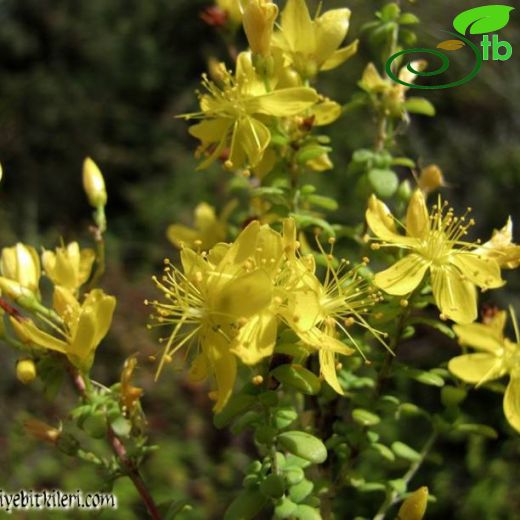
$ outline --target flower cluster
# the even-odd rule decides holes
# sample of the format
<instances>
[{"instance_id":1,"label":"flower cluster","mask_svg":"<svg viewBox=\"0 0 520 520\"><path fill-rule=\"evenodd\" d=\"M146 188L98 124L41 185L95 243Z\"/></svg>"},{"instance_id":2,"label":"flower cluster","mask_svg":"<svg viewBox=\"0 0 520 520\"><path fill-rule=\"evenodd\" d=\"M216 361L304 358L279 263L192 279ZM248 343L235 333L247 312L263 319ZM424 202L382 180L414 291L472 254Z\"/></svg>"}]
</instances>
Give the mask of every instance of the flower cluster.
<instances>
[{"instance_id":1,"label":"flower cluster","mask_svg":"<svg viewBox=\"0 0 520 520\"><path fill-rule=\"evenodd\" d=\"M348 329L355 324L361 325L381 340L381 335L369 325L365 316L372 305L380 299L380 294L360 274L358 268L349 269L346 261L341 261L338 268L333 267L331 256L324 285L316 276L316 266L312 255L303 256L299 254L295 223L292 219L285 219L283 234L257 221L251 222L231 244L219 243L208 251L197 251L186 247L181 250L182 270L167 261L163 277L154 281L167 299L148 302L154 309L154 326L169 327L159 369L182 347L194 348L191 376L197 381L212 375L215 381L215 410L221 410L231 395L237 374L237 362L252 366L274 354L280 328L290 328L309 352L319 351L320 370L323 377L338 393L342 393L336 374L335 354L350 355L354 350L340 339L341 334L355 347L355 341Z\"/></svg>"},{"instance_id":2,"label":"flower cluster","mask_svg":"<svg viewBox=\"0 0 520 520\"><path fill-rule=\"evenodd\" d=\"M65 246L59 247L54 251L44 251L40 260L34 248L20 243L2 250L0 266L0 287L2 291L2 297L11 300L14 306L8 306L9 321L17 340L36 357L48 350L63 353L75 367L82 371L88 371L92 364L96 348L109 330L115 305L115 298L107 295L100 289L93 289L80 296L81 287L90 279L95 254L92 249L81 249L76 241ZM42 301L40 286L42 264L46 277L53 283L52 296L52 308L47 308ZM18 363L18 372L20 379L26 381L35 377L35 371L32 378L27 377L28 372L23 363ZM18 308L29 311L30 316L25 316ZM14 338L7 337L11 342Z\"/></svg>"},{"instance_id":3,"label":"flower cluster","mask_svg":"<svg viewBox=\"0 0 520 520\"><path fill-rule=\"evenodd\" d=\"M203 75L204 92L199 95L200 111L182 116L188 119L202 120L190 128L189 133L201 141L198 155L207 155L198 168L205 168L218 158L222 158L226 167L234 170L247 169L262 177L272 170L277 160L288 153L286 145L303 139L314 125L329 124L340 116L342 110L338 104L319 95L309 84L319 71L332 69L340 65L356 52L357 41L340 49L348 30L350 14L349 9L333 9L312 20L304 0L289 0L280 16L279 29L274 29L279 9L273 2L264 0L243 0L242 5L242 22L251 50L241 52L237 57L234 71L229 71L223 63L215 68L212 80ZM307 161L309 168L319 170L330 168L330 162L324 151Z\"/></svg>"}]
</instances>

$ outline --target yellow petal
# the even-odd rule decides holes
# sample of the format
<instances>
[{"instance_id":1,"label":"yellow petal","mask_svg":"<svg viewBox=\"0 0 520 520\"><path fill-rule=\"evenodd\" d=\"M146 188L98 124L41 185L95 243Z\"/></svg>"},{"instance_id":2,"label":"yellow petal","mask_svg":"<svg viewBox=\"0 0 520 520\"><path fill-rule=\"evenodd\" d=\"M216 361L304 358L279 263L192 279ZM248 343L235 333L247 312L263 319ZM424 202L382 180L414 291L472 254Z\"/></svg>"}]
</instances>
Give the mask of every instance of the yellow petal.
<instances>
[{"instance_id":1,"label":"yellow petal","mask_svg":"<svg viewBox=\"0 0 520 520\"><path fill-rule=\"evenodd\" d=\"M258 120L247 116L237 120L233 133L230 155L230 160L235 168L241 167L247 159L248 166L255 167L261 160L264 152L270 142L271 136L269 129L262 123Z\"/></svg>"},{"instance_id":2,"label":"yellow petal","mask_svg":"<svg viewBox=\"0 0 520 520\"><path fill-rule=\"evenodd\" d=\"M336 370L336 362L335 353L327 350L322 349L319 351L320 371L326 382L340 395L344 395L344 392L338 380Z\"/></svg>"},{"instance_id":3,"label":"yellow petal","mask_svg":"<svg viewBox=\"0 0 520 520\"><path fill-rule=\"evenodd\" d=\"M520 433L520 376L517 374L511 376L511 378L504 395L503 406L505 415L509 423L516 431Z\"/></svg>"},{"instance_id":4,"label":"yellow petal","mask_svg":"<svg viewBox=\"0 0 520 520\"><path fill-rule=\"evenodd\" d=\"M334 69L342 64L354 55L355 55L358 49L359 40L355 40L349 45L337 50L333 53L329 57L322 65L320 69L322 71L326 71Z\"/></svg>"},{"instance_id":5,"label":"yellow petal","mask_svg":"<svg viewBox=\"0 0 520 520\"><path fill-rule=\"evenodd\" d=\"M195 382L200 382L204 380L208 377L209 371L208 361L205 355L201 352L194 360L191 365L189 373L189 377L190 381Z\"/></svg>"},{"instance_id":6,"label":"yellow petal","mask_svg":"<svg viewBox=\"0 0 520 520\"><path fill-rule=\"evenodd\" d=\"M369 63L365 68L361 79L358 85L364 90L370 92L376 92L380 90L387 88L387 82L382 78L377 69L373 63Z\"/></svg>"},{"instance_id":7,"label":"yellow petal","mask_svg":"<svg viewBox=\"0 0 520 520\"><path fill-rule=\"evenodd\" d=\"M450 266L446 266L441 268L432 268L432 292L437 305L443 315L452 320L458 323L465 324L473 322L477 317L477 295L475 287L473 284L465 280L458 270Z\"/></svg>"},{"instance_id":8,"label":"yellow petal","mask_svg":"<svg viewBox=\"0 0 520 520\"><path fill-rule=\"evenodd\" d=\"M503 350L503 339L500 333L490 326L478 323L471 323L464 325L454 325L453 329L457 335L461 344L466 345L479 350L497 354Z\"/></svg>"},{"instance_id":9,"label":"yellow petal","mask_svg":"<svg viewBox=\"0 0 520 520\"><path fill-rule=\"evenodd\" d=\"M68 326L75 321L79 315L80 309L80 305L70 290L62 286L58 285L54 287L53 298L53 308L64 321Z\"/></svg>"},{"instance_id":10,"label":"yellow petal","mask_svg":"<svg viewBox=\"0 0 520 520\"><path fill-rule=\"evenodd\" d=\"M406 225L407 235L418 238L424 238L428 233L430 228L428 211L426 206L426 202L422 190L415 190L411 198L407 209L406 220Z\"/></svg>"},{"instance_id":11,"label":"yellow petal","mask_svg":"<svg viewBox=\"0 0 520 520\"><path fill-rule=\"evenodd\" d=\"M177 224L172 224L167 227L166 235L169 241L174 245L179 248L183 248L184 246L193 247L195 241L200 238L200 233L193 229L183 225Z\"/></svg>"},{"instance_id":12,"label":"yellow petal","mask_svg":"<svg viewBox=\"0 0 520 520\"><path fill-rule=\"evenodd\" d=\"M80 253L79 268L78 281L80 286L84 284L89 278L92 270L92 267L96 257L94 250L87 248L81 250Z\"/></svg>"},{"instance_id":13,"label":"yellow petal","mask_svg":"<svg viewBox=\"0 0 520 520\"><path fill-rule=\"evenodd\" d=\"M227 118L219 118L217 119L207 119L190 127L188 131L193 136L202 142L207 144L221 141L226 135L233 121Z\"/></svg>"},{"instance_id":14,"label":"yellow petal","mask_svg":"<svg viewBox=\"0 0 520 520\"><path fill-rule=\"evenodd\" d=\"M232 393L236 378L237 366L236 361L236 357L232 354L224 349L218 349L213 347L206 350L207 356L215 377L216 385L217 399L214 408L215 413L220 412L224 407Z\"/></svg>"},{"instance_id":15,"label":"yellow petal","mask_svg":"<svg viewBox=\"0 0 520 520\"><path fill-rule=\"evenodd\" d=\"M340 116L342 112L341 106L337 103L331 100L327 99L319 103L312 107L311 112L314 117L314 124L318 126L327 125L332 123L337 120Z\"/></svg>"},{"instance_id":16,"label":"yellow petal","mask_svg":"<svg viewBox=\"0 0 520 520\"><path fill-rule=\"evenodd\" d=\"M284 9L281 15L281 25L284 37L290 49L305 54L309 54L313 52L315 47L314 29L312 20L309 13L305 0L288 0Z\"/></svg>"},{"instance_id":17,"label":"yellow petal","mask_svg":"<svg viewBox=\"0 0 520 520\"><path fill-rule=\"evenodd\" d=\"M506 372L501 368L502 364L500 358L490 354L484 353L474 353L459 356L450 360L448 366L449 370L457 377L468 383L477 384L492 380L502 376Z\"/></svg>"},{"instance_id":18,"label":"yellow petal","mask_svg":"<svg viewBox=\"0 0 520 520\"><path fill-rule=\"evenodd\" d=\"M273 293L273 288L271 280L263 270L258 270L235 278L223 286L221 290L215 295L210 295L215 298L214 303L214 309L220 315L226 318L232 318L250 317L257 313L261 312L264 308L270 304Z\"/></svg>"},{"instance_id":19,"label":"yellow petal","mask_svg":"<svg viewBox=\"0 0 520 520\"><path fill-rule=\"evenodd\" d=\"M258 113L280 117L292 116L300 113L313 105L318 101L319 97L317 93L314 89L306 87L292 87L274 91L270 93L252 98L246 104L247 110L253 113Z\"/></svg>"},{"instance_id":20,"label":"yellow petal","mask_svg":"<svg viewBox=\"0 0 520 520\"><path fill-rule=\"evenodd\" d=\"M314 24L316 43L315 56L319 64L324 63L332 53L337 50L345 38L348 31L351 12L348 8L340 8L327 11L315 20Z\"/></svg>"},{"instance_id":21,"label":"yellow petal","mask_svg":"<svg viewBox=\"0 0 520 520\"><path fill-rule=\"evenodd\" d=\"M88 369L90 364L89 359L95 347L96 327L96 319L93 309L89 308L83 310L75 327L72 339L67 349L67 355L72 363L78 368L82 369Z\"/></svg>"},{"instance_id":22,"label":"yellow petal","mask_svg":"<svg viewBox=\"0 0 520 520\"><path fill-rule=\"evenodd\" d=\"M56 351L62 353L66 353L67 349L67 343L47 333L42 331L30 320L19 321L10 316L10 321L16 333L22 342L31 342L40 347Z\"/></svg>"},{"instance_id":23,"label":"yellow petal","mask_svg":"<svg viewBox=\"0 0 520 520\"><path fill-rule=\"evenodd\" d=\"M396 226L395 220L387 206L374 195L369 198L366 214L367 223L371 230L378 238L391 243L409 245L415 244L417 242L410 238L398 234Z\"/></svg>"},{"instance_id":24,"label":"yellow petal","mask_svg":"<svg viewBox=\"0 0 520 520\"><path fill-rule=\"evenodd\" d=\"M255 365L263 359L272 355L276 343L277 325L277 319L275 315L268 310L264 312L253 315L241 329L231 349L234 354L239 357L244 364L249 365Z\"/></svg>"},{"instance_id":25,"label":"yellow petal","mask_svg":"<svg viewBox=\"0 0 520 520\"><path fill-rule=\"evenodd\" d=\"M316 327L314 327L309 330L304 332L296 331L301 340L310 347L316 350L325 350L331 352L346 355L351 355L356 351L347 346L337 338L323 331Z\"/></svg>"},{"instance_id":26,"label":"yellow petal","mask_svg":"<svg viewBox=\"0 0 520 520\"><path fill-rule=\"evenodd\" d=\"M486 289L495 288L503 286L505 282L501 277L501 273L499 265L494 259L483 256L480 256L470 252L463 252L450 254L450 259L451 263L459 268L462 274L473 283L482 288Z\"/></svg>"},{"instance_id":27,"label":"yellow petal","mask_svg":"<svg viewBox=\"0 0 520 520\"><path fill-rule=\"evenodd\" d=\"M392 295L405 295L411 293L421 282L430 264L417 254L412 253L408 255L389 268L384 271L377 273L374 278L374 282L376 286Z\"/></svg>"}]
</instances>

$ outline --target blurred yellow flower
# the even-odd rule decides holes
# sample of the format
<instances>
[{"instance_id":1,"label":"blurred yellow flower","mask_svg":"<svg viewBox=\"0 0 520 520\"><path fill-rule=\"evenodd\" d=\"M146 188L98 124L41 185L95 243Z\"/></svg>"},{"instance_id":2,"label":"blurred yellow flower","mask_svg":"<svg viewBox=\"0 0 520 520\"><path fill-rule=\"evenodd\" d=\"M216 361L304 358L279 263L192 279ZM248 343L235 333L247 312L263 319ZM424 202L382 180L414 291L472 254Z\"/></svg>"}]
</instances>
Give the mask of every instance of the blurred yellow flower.
<instances>
[{"instance_id":1,"label":"blurred yellow flower","mask_svg":"<svg viewBox=\"0 0 520 520\"><path fill-rule=\"evenodd\" d=\"M172 359L173 354L184 346L196 348L196 355L192 365L191 375L194 380L202 380L209 376L214 377L216 389L212 394L216 399L215 411L220 411L226 403L232 392L236 376L238 358L247 365L252 365L272 354L276 340L277 322L274 310L275 305L273 279L282 260L283 253L281 236L267 226L254 221L247 226L232 244L218 244L207 252L199 253L185 247L181 252L182 271L167 261L162 280L155 279L156 286L166 295L166 301L145 302L152 305L155 311L155 326L167 326L172 330L162 341L166 343L158 370L160 372L164 364Z\"/></svg>"},{"instance_id":2,"label":"blurred yellow flower","mask_svg":"<svg viewBox=\"0 0 520 520\"><path fill-rule=\"evenodd\" d=\"M34 344L39 347L59 352L66 355L70 362L79 369L83 371L89 370L92 364L96 348L109 330L116 302L115 298L107 295L100 289L93 290L87 294L81 305L70 290L60 286L54 286L53 308L62 321L61 326L54 325L53 330L58 335L53 335L41 329L31 319L16 317L10 318L12 324L21 341Z\"/></svg>"},{"instance_id":3,"label":"blurred yellow flower","mask_svg":"<svg viewBox=\"0 0 520 520\"><path fill-rule=\"evenodd\" d=\"M281 289L282 301L279 312L287 325L296 333L303 343L319 353L320 371L326 381L336 392L343 394L336 373L336 354L350 355L355 351L338 338L339 333L343 333L352 345L358 346L348 329L356 323L370 331L376 338L380 339L380 333L371 327L364 316L369 312L369 308L380 299L380 293L360 276L357 268L349 268L349 264L346 260L341 261L338 268L334 268L329 259L324 284L320 282L315 273L316 267L313 255L301 256L297 254L298 244L296 240L295 221L287 218L284 222L284 250L288 260L282 271L278 283Z\"/></svg>"},{"instance_id":4,"label":"blurred yellow flower","mask_svg":"<svg viewBox=\"0 0 520 520\"><path fill-rule=\"evenodd\" d=\"M44 251L42 255L42 264L46 275L55 285L59 285L69 290L74 293L87 281L90 275L93 263L95 259L95 252L91 249L80 249L78 242L71 242L65 247L58 247L55 252L51 251Z\"/></svg>"},{"instance_id":5,"label":"blurred yellow flower","mask_svg":"<svg viewBox=\"0 0 520 520\"><path fill-rule=\"evenodd\" d=\"M136 357L129 357L125 362L121 377L121 388L120 392L122 405L125 412L131 416L143 393L143 389L132 384L133 373L137 365L137 361Z\"/></svg>"},{"instance_id":6,"label":"blurred yellow flower","mask_svg":"<svg viewBox=\"0 0 520 520\"><path fill-rule=\"evenodd\" d=\"M36 295L39 295L39 282L41 271L39 258L37 252L33 247L24 245L18 242L15 246L3 248L0 260L0 270L3 276L8 279L16 282Z\"/></svg>"},{"instance_id":7,"label":"blurred yellow flower","mask_svg":"<svg viewBox=\"0 0 520 520\"><path fill-rule=\"evenodd\" d=\"M271 140L271 134L268 126L270 116L279 117L293 116L302 112L317 102L318 96L315 90L305 87L291 87L267 92L264 83L257 76L251 61L251 53L241 53L237 60L235 77L228 71L222 70L222 84L218 86L203 75L203 85L208 92L199 96L201 112L180 116L189 119L195 118L204 120L189 129L189 133L201 141L200 152L209 153L208 157L199 165L199 169L206 168L229 147L229 157L225 165L230 168L255 167L260 163Z\"/></svg>"},{"instance_id":8,"label":"blurred yellow flower","mask_svg":"<svg viewBox=\"0 0 520 520\"><path fill-rule=\"evenodd\" d=\"M511 217L509 217L504 227L499 230L495 230L491 239L474 252L493 259L497 261L501 268L514 269L520 265L520 246L512 242L513 229L513 225Z\"/></svg>"},{"instance_id":9,"label":"blurred yellow flower","mask_svg":"<svg viewBox=\"0 0 520 520\"><path fill-rule=\"evenodd\" d=\"M402 235L397 232L396 221L385 204L372 195L366 213L366 220L371 230L381 242L371 245L375 250L382 246L399 247L407 252L406 256L387 269L375 275L374 281L377 286L392 295L405 295L410 293L420 285L427 271L429 271L434 299L443 316L459 323L470 323L477 318L477 296L475 286L485 289L497 288L506 283L501 279L500 268L495 260L475 252L477 244L464 241L468 228L474 223L471 219L466 223L466 216L456 218L452 208L447 209L447 202L442 203L440 199L430 215L427 211L424 194L418 189L412 196L408 206L405 225L406 235Z\"/></svg>"},{"instance_id":10,"label":"blurred yellow flower","mask_svg":"<svg viewBox=\"0 0 520 520\"><path fill-rule=\"evenodd\" d=\"M16 375L18 380L23 383L27 384L31 382L36 378L37 374L36 366L33 360L29 358L25 359L22 359L17 362L16 369Z\"/></svg>"},{"instance_id":11,"label":"blurred yellow flower","mask_svg":"<svg viewBox=\"0 0 520 520\"><path fill-rule=\"evenodd\" d=\"M356 53L358 44L357 40L345 47L339 48L348 33L351 12L348 8L332 9L312 20L305 0L288 0L284 9L281 14L280 30L273 34L273 46L282 50L289 64L293 66L303 78L312 79L320 70L324 71L336 68Z\"/></svg>"},{"instance_id":12,"label":"blurred yellow flower","mask_svg":"<svg viewBox=\"0 0 520 520\"><path fill-rule=\"evenodd\" d=\"M266 56L270 53L271 39L275 20L278 14L278 6L272 2L265 0L241 0L242 11L242 23L252 52L262 56Z\"/></svg>"},{"instance_id":13,"label":"blurred yellow flower","mask_svg":"<svg viewBox=\"0 0 520 520\"><path fill-rule=\"evenodd\" d=\"M23 426L26 433L36 439L55 445L58 441L61 435L61 429L55 428L37 419L33 418L29 418L24 421Z\"/></svg>"},{"instance_id":14,"label":"blurred yellow flower","mask_svg":"<svg viewBox=\"0 0 520 520\"><path fill-rule=\"evenodd\" d=\"M192 248L199 248L203 250L207 250L217 243L225 240L226 236L228 218L237 205L236 201L230 201L224 208L221 214L218 218L213 207L204 202L197 205L194 212L195 218L195 228L191 228L180 224L172 224L167 229L167 236L171 243L179 248L187 247Z\"/></svg>"},{"instance_id":15,"label":"blurred yellow flower","mask_svg":"<svg viewBox=\"0 0 520 520\"><path fill-rule=\"evenodd\" d=\"M458 337L461 344L473 348L479 352L466 354L451 359L448 366L450 371L465 382L480 385L508 374L510 375L509 383L505 392L503 403L504 412L508 421L515 430L520 432L520 337L515 314L511 309L511 317L513 322L516 338L515 343L504 336L504 330L507 317L505 311L500 311L488 324L474 323L466 325L455 325L453 328Z\"/></svg>"}]
</instances>

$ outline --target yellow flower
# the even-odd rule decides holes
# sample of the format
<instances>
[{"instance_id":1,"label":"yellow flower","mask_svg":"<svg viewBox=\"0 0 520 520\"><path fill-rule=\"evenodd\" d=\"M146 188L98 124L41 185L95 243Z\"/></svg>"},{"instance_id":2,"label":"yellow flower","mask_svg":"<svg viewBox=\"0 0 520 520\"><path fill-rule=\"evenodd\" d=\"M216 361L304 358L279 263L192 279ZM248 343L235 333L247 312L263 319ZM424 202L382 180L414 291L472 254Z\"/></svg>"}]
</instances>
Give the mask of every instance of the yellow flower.
<instances>
[{"instance_id":1,"label":"yellow flower","mask_svg":"<svg viewBox=\"0 0 520 520\"><path fill-rule=\"evenodd\" d=\"M227 221L230 214L236 207L236 201L230 201L224 208L219 218L217 218L213 207L203 202L197 205L195 209L195 229L177 224L170 225L167 229L167 237L176 247L181 248L185 247L194 248L198 247L205 251L217 243L225 240L227 229Z\"/></svg>"},{"instance_id":2,"label":"yellow flower","mask_svg":"<svg viewBox=\"0 0 520 520\"><path fill-rule=\"evenodd\" d=\"M95 252L91 249L80 249L78 242L72 242L65 247L58 247L55 252L49 251L45 251L42 255L42 263L47 277L56 285L60 285L74 293L87 281L90 275L93 263L95 259Z\"/></svg>"},{"instance_id":3,"label":"yellow flower","mask_svg":"<svg viewBox=\"0 0 520 520\"><path fill-rule=\"evenodd\" d=\"M167 261L163 277L154 281L167 298L165 302L155 301L149 302L155 309L156 326L168 326L172 331L161 341L166 342L158 373L166 362L170 361L174 353L184 346L195 346L196 353L191 372L193 380L201 380L211 375L215 381L215 411L220 412L232 393L237 371L237 357L245 364L252 365L272 354L276 340L277 322L274 310L275 305L273 279L282 260L282 243L280 235L266 226L254 221L247 226L232 244L218 244L208 252L199 253L187 248L181 251L182 271Z\"/></svg>"},{"instance_id":4,"label":"yellow flower","mask_svg":"<svg viewBox=\"0 0 520 520\"><path fill-rule=\"evenodd\" d=\"M475 251L476 252L497 261L501 268L514 269L520 265L520 246L512 242L513 224L510 216L502 229L494 231L491 239Z\"/></svg>"},{"instance_id":5,"label":"yellow flower","mask_svg":"<svg viewBox=\"0 0 520 520\"><path fill-rule=\"evenodd\" d=\"M313 78L320 70L324 71L336 68L356 53L358 44L357 40L345 47L339 48L345 38L349 28L350 10L346 8L329 10L312 21L305 0L288 0L286 5L281 15L280 30L273 35L273 46L280 48L283 52L287 60L298 72L304 78Z\"/></svg>"},{"instance_id":6,"label":"yellow flower","mask_svg":"<svg viewBox=\"0 0 520 520\"><path fill-rule=\"evenodd\" d=\"M53 335L41 329L31 319L11 317L11 322L21 341L32 343L36 346L65 354L72 364L83 371L89 370L92 364L96 348L109 330L116 301L114 297L106 295L101 289L95 289L87 294L81 305L70 291L60 286L55 286L53 300L54 309L63 322L60 326L54 325L53 328L57 335Z\"/></svg>"},{"instance_id":7,"label":"yellow flower","mask_svg":"<svg viewBox=\"0 0 520 520\"><path fill-rule=\"evenodd\" d=\"M511 309L511 316L515 330L516 342L512 341L504 336L504 330L506 319L506 311L500 311L491 322L486 324L476 323L465 325L455 325L453 328L458 337L461 344L470 346L479 352L466 354L451 359L448 366L450 371L465 382L480 385L508 374L510 375L509 383L505 392L503 403L504 412L508 421L515 430L520 432L520 338L515 314Z\"/></svg>"},{"instance_id":8,"label":"yellow flower","mask_svg":"<svg viewBox=\"0 0 520 520\"><path fill-rule=\"evenodd\" d=\"M4 277L17 282L24 288L37 295L39 294L39 281L41 272L40 263L37 252L33 247L24 245L18 242L15 246L3 248L0 260L0 268L1 272Z\"/></svg>"},{"instance_id":9,"label":"yellow flower","mask_svg":"<svg viewBox=\"0 0 520 520\"><path fill-rule=\"evenodd\" d=\"M397 232L396 221L386 206L373 195L370 199L366 217L370 229L383 243L373 244L372 248L377 249L382 246L399 247L407 252L406 256L386 270L376 274L374 281L377 286L392 295L407 295L418 287L425 275L429 270L434 299L443 316L459 323L470 323L477 318L477 296L475 286L485 289L497 288L504 284L500 274L500 267L496 261L474 251L478 245L463 241L468 229L474 222L463 217L454 216L453 210L440 200L429 216L423 193L418 189L411 197L407 211L404 236Z\"/></svg>"},{"instance_id":10,"label":"yellow flower","mask_svg":"<svg viewBox=\"0 0 520 520\"><path fill-rule=\"evenodd\" d=\"M271 135L268 125L271 117L286 117L298 114L310 107L319 99L315 90L305 87L291 87L267 92L263 82L257 76L251 61L251 53L242 53L238 56L235 77L228 71L223 71L222 85L218 86L203 75L203 85L208 92L199 96L201 112L184 115L186 119L195 118L204 120L189 129L189 133L201 141L200 152L209 153L209 157L199 165L199 169L205 168L215 160L229 147L229 159L225 162L228 168L255 167L260 163L271 140Z\"/></svg>"},{"instance_id":11,"label":"yellow flower","mask_svg":"<svg viewBox=\"0 0 520 520\"><path fill-rule=\"evenodd\" d=\"M278 7L272 2L265 0L241 0L243 13L242 14L243 18L242 23L252 52L262 56L266 56L270 53L271 39L275 20L278 14Z\"/></svg>"},{"instance_id":12,"label":"yellow flower","mask_svg":"<svg viewBox=\"0 0 520 520\"><path fill-rule=\"evenodd\" d=\"M419 177L417 181L419 189L423 191L426 196L431 192L436 190L441 187L445 187L446 185L443 175L442 171L436 164L431 164L421 169Z\"/></svg>"},{"instance_id":13,"label":"yellow flower","mask_svg":"<svg viewBox=\"0 0 520 520\"><path fill-rule=\"evenodd\" d=\"M337 338L339 332L343 333L353 345L359 348L348 329L355 324L360 325L368 330L380 340L380 334L367 323L365 316L372 305L380 299L379 293L360 276L357 268L349 269L347 261L342 260L338 269L334 268L329 260L325 281L321 283L315 274L316 267L313 255L302 256L297 255L296 230L294 220L287 218L284 222L284 248L288 261L284 267L278 283L281 288L282 303L279 311L286 324L293 330L306 345L319 353L321 375L336 392L343 394L336 373L336 354L350 355L355 351Z\"/></svg>"}]
</instances>

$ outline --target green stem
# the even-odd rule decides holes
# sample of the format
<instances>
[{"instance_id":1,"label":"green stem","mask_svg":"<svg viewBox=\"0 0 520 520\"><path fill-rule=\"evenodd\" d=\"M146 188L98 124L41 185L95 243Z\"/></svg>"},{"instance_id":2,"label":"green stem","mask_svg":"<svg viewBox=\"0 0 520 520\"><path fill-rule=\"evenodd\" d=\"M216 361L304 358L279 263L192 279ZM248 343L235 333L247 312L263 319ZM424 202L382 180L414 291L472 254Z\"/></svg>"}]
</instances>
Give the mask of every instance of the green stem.
<instances>
[{"instance_id":1,"label":"green stem","mask_svg":"<svg viewBox=\"0 0 520 520\"><path fill-rule=\"evenodd\" d=\"M433 431L427 440L422 450L421 450L419 459L413 463L402 478L407 487L409 483L413 478L424 462L425 459L431 450L438 437L437 431ZM400 501L400 495L395 489L387 493L385 500L372 520L384 520L390 508Z\"/></svg>"}]
</instances>

